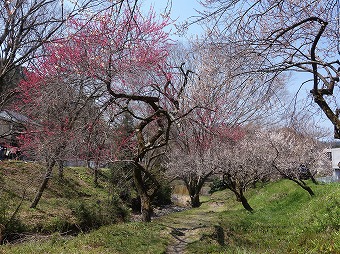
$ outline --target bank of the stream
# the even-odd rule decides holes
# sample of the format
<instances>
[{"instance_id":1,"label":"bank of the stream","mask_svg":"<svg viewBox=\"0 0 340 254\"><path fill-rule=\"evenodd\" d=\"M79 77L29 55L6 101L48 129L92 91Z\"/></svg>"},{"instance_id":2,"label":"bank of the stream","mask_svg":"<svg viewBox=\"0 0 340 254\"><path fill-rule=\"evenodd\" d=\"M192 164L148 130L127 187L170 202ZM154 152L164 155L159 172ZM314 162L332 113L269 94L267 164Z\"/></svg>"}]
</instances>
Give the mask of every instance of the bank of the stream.
<instances>
[{"instance_id":1,"label":"bank of the stream","mask_svg":"<svg viewBox=\"0 0 340 254\"><path fill-rule=\"evenodd\" d=\"M249 201L255 209L254 213L246 212L230 192L226 191L214 193L212 196L204 197L202 206L199 208L182 211L155 218L151 223L131 222L102 227L87 234L82 234L73 238L63 238L55 234L52 239L32 241L21 244L1 246L0 253L125 253L243 253L340 253L340 184L332 184L312 186L317 196L312 198L295 184L285 180L275 183L271 183L263 187L247 191Z\"/></svg>"}]
</instances>

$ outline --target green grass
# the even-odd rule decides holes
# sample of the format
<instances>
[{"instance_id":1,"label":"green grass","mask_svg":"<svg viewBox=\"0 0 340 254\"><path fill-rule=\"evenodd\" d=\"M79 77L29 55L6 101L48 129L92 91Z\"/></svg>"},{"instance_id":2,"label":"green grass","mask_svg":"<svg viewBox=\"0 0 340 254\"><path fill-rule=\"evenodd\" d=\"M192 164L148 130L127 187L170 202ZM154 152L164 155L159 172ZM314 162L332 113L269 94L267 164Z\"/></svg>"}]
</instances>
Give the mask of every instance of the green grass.
<instances>
[{"instance_id":1,"label":"green grass","mask_svg":"<svg viewBox=\"0 0 340 254\"><path fill-rule=\"evenodd\" d=\"M57 235L54 238L47 241L33 241L18 245L7 246L0 248L0 253L16 254L29 253L35 254L58 253L128 253L134 254L143 253L151 253L149 254L165 253L166 247L168 243L168 237L165 233L165 228L157 224L133 223L128 223L124 224L118 224L110 226L105 226L95 231L72 238L62 238Z\"/></svg>"},{"instance_id":2,"label":"green grass","mask_svg":"<svg viewBox=\"0 0 340 254\"><path fill-rule=\"evenodd\" d=\"M0 163L0 223L5 224L23 198L23 201L16 219L22 227L21 231L32 233L52 233L56 231L63 232L71 230L80 230L81 219L85 219L84 215L88 217L95 211L98 213L106 208L105 205L110 197L108 187L108 178L109 172L103 169L99 182L100 187L94 188L92 172L89 169L80 167L76 168L64 168L64 179L60 180L57 175L57 169L54 169L53 176L50 180L47 188L44 192L42 197L36 209L29 208L45 173L45 168L37 163L27 163L20 161L4 161ZM97 216L97 220L102 219Z\"/></svg>"},{"instance_id":3,"label":"green grass","mask_svg":"<svg viewBox=\"0 0 340 254\"><path fill-rule=\"evenodd\" d=\"M189 253L340 253L340 184L319 185L311 187L316 191L316 197L310 197L308 194L293 183L288 181L281 181L278 183L272 183L260 189L251 190L247 195L250 203L256 211L253 213L245 212L239 204L231 200L229 203L229 208L218 215L220 219L219 223L224 230L225 240L225 246L220 246L209 239L202 241L196 241L188 247ZM218 196L223 193L217 193Z\"/></svg>"},{"instance_id":4,"label":"green grass","mask_svg":"<svg viewBox=\"0 0 340 254\"><path fill-rule=\"evenodd\" d=\"M293 182L283 180L249 190L246 195L250 204L254 209L253 213L246 212L230 191L217 192L210 196L201 197L202 204L200 208L192 209L159 218L150 223L122 223L103 227L85 234L81 234L76 237L62 237L57 233L20 244L6 245L0 247L0 253L165 253L168 245L176 245L176 238L169 233L178 230L185 233L186 253L297 253L310 254L328 253L332 254L340 253L340 183L315 185L309 183L316 195L312 197ZM93 188L91 173L83 168L72 168L65 170L65 181L52 181L36 210L27 208L35 192L35 184L40 183L35 179L44 172L37 165L16 163L18 164L0 164L0 182L2 189L1 196L12 208L19 201L22 190L26 185L27 196L20 212L20 220L29 229L47 233L66 230L73 223L78 223L70 207L78 202L84 202L90 208L96 205L98 200L103 200L107 198L106 182L101 179L102 188ZM216 228L220 229L220 236L216 236ZM223 239L224 245L221 245L221 231Z\"/></svg>"}]
</instances>

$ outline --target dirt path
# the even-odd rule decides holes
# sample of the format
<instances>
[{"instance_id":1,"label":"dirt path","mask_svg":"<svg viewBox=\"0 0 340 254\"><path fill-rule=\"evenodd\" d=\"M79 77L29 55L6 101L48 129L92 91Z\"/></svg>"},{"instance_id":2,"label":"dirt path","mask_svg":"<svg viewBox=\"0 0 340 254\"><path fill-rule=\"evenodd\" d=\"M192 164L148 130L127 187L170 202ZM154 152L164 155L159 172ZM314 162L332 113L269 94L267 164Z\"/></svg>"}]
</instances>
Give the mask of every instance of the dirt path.
<instances>
[{"instance_id":1,"label":"dirt path","mask_svg":"<svg viewBox=\"0 0 340 254\"><path fill-rule=\"evenodd\" d=\"M184 253L185 248L188 243L188 236L187 236L185 231L187 230L186 228L180 229L173 228L171 232L171 234L173 237L174 238L172 244L168 246L166 253L170 253L168 254L175 253Z\"/></svg>"},{"instance_id":2,"label":"dirt path","mask_svg":"<svg viewBox=\"0 0 340 254\"><path fill-rule=\"evenodd\" d=\"M174 213L157 219L160 223L168 228L172 239L167 249L166 254L178 254L185 253L185 250L188 244L193 243L201 240L205 236L209 236L215 239L216 231L216 227L217 223L215 213L219 208L214 205L209 205L196 209L192 209L181 213Z\"/></svg>"},{"instance_id":3,"label":"dirt path","mask_svg":"<svg viewBox=\"0 0 340 254\"><path fill-rule=\"evenodd\" d=\"M171 234L173 238L172 242L168 247L166 253L169 254L176 254L185 253L185 249L188 244L200 240L202 231L202 229L207 227L200 227L198 228L173 228L171 232Z\"/></svg>"}]
</instances>

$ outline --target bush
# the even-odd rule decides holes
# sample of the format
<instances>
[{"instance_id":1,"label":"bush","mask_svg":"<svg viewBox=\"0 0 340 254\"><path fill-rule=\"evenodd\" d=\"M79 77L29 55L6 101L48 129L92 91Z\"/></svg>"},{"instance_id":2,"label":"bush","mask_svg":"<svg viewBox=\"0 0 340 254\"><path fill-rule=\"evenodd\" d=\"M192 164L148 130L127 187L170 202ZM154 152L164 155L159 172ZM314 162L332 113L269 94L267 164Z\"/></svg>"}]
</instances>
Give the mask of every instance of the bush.
<instances>
[{"instance_id":1,"label":"bush","mask_svg":"<svg viewBox=\"0 0 340 254\"><path fill-rule=\"evenodd\" d=\"M172 203L171 199L172 191L170 184L162 183L161 187L158 189L152 202L153 205L157 206L161 206L173 204Z\"/></svg>"},{"instance_id":2,"label":"bush","mask_svg":"<svg viewBox=\"0 0 340 254\"><path fill-rule=\"evenodd\" d=\"M100 226L113 224L118 222L127 220L129 213L128 211L120 201L118 197L114 196L109 198L109 200L101 201L103 200L89 200L88 202L80 201L75 201L71 203L70 208L73 214L76 218L76 223L78 228L83 231L90 231L88 230L99 228Z\"/></svg>"},{"instance_id":3,"label":"bush","mask_svg":"<svg viewBox=\"0 0 340 254\"><path fill-rule=\"evenodd\" d=\"M210 185L209 185L210 187L209 194L211 194L218 191L224 190L228 187L227 186L223 181L223 180L217 178L216 177Z\"/></svg>"},{"instance_id":4,"label":"bush","mask_svg":"<svg viewBox=\"0 0 340 254\"><path fill-rule=\"evenodd\" d=\"M41 224L36 227L40 231L46 233L52 233L56 232L63 233L67 232L68 234L71 233L75 233L73 232L78 230L77 229L66 217L62 216L58 216L51 218L48 222L48 223Z\"/></svg>"},{"instance_id":5,"label":"bush","mask_svg":"<svg viewBox=\"0 0 340 254\"><path fill-rule=\"evenodd\" d=\"M114 195L110 197L110 198L104 205L106 209L107 215L110 220L115 222L126 221L128 220L130 214L128 209L125 205L117 195Z\"/></svg>"}]
</instances>

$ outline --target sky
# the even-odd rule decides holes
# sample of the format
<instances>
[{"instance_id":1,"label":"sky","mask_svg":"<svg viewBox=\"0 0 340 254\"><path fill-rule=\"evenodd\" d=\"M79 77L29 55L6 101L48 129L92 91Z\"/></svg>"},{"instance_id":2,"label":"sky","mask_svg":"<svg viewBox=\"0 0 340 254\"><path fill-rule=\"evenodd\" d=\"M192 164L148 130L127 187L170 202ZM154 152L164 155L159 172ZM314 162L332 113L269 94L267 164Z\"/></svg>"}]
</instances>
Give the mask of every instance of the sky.
<instances>
[{"instance_id":1,"label":"sky","mask_svg":"<svg viewBox=\"0 0 340 254\"><path fill-rule=\"evenodd\" d=\"M152 5L156 13L163 13L169 10L169 6L167 10L167 3L169 2L173 3L171 5L170 17L177 25L187 20L188 18L197 16L198 14L196 10L203 10L202 6L198 2L198 0L143 0L143 6L147 11ZM202 30L199 25L195 24L195 25L190 26L185 36L179 36L175 34L176 30L175 25L171 25L172 39L184 42L187 38L194 37L202 32Z\"/></svg>"}]
</instances>

